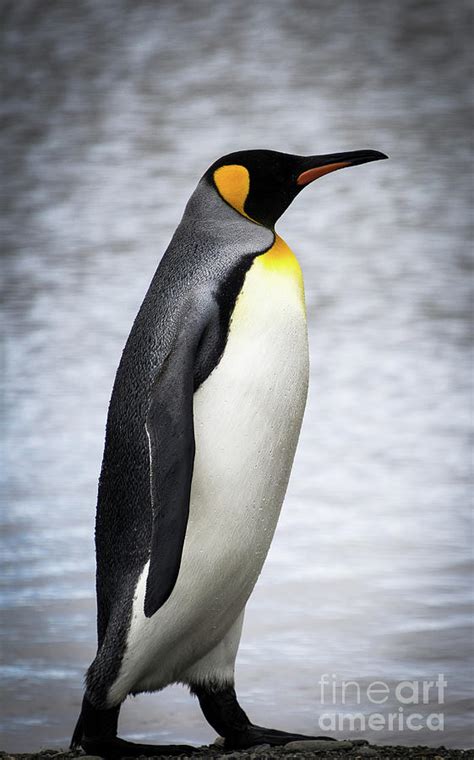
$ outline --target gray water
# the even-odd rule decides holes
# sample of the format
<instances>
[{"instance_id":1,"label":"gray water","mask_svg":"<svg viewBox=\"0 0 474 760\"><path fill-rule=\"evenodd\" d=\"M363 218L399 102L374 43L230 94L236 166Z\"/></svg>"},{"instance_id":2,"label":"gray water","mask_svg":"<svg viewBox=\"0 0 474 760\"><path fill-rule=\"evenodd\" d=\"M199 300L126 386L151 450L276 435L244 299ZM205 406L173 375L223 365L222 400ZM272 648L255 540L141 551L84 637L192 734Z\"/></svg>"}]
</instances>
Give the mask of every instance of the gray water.
<instances>
[{"instance_id":1,"label":"gray water","mask_svg":"<svg viewBox=\"0 0 474 760\"><path fill-rule=\"evenodd\" d=\"M469 429L471 423L469 329L470 295L468 131L468 2L398 0L394 3L328 1L200 2L45 2L22 0L1 3L5 93L2 102L5 352L6 482L2 523L3 749L20 751L67 744L79 709L83 674L95 652L93 521L107 403L123 344L152 275L198 178L218 155L256 146L307 154L366 148L386 151L392 160L336 173L307 188L279 223L279 231L299 256L306 281L312 365L310 397L284 511L265 567L248 607L237 667L237 685L242 703L256 723L319 734L318 715L329 712L401 712L393 691L400 680L447 679L445 704L406 705L403 712L444 713L445 730L364 731L371 741L456 746L472 745L467 709L472 669ZM174 687L128 701L122 712L121 734L152 741L209 742L215 736L184 688ZM363 691L359 705L353 690L344 704L338 689L335 706L321 703L319 680L324 673L337 682L356 678ZM382 706L369 703L364 690L373 680L386 682L391 696Z\"/></svg>"}]
</instances>

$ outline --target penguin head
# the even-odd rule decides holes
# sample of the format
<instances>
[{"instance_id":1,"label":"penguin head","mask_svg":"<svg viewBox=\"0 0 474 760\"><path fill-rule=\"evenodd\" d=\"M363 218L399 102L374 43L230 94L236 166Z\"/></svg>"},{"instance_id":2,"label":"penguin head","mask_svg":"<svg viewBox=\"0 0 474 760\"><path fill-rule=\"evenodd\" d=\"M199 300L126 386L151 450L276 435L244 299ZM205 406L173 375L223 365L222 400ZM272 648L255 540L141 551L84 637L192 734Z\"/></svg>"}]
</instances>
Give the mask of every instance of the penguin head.
<instances>
[{"instance_id":1,"label":"penguin head","mask_svg":"<svg viewBox=\"0 0 474 760\"><path fill-rule=\"evenodd\" d=\"M224 201L241 214L256 222L272 229L276 222L303 188L312 181L337 169L388 158L384 153L371 150L355 151L305 157L268 150L249 150L235 152L220 158L210 167L204 176L215 189Z\"/></svg>"}]
</instances>

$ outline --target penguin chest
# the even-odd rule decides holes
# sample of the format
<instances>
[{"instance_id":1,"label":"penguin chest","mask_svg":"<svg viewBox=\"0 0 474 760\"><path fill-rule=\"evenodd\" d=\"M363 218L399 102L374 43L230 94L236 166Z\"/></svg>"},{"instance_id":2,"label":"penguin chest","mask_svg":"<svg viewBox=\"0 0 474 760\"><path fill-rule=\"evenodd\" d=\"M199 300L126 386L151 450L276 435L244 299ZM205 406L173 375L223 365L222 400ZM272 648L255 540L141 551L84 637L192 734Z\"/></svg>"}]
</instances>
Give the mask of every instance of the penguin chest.
<instances>
[{"instance_id":1,"label":"penguin chest","mask_svg":"<svg viewBox=\"0 0 474 760\"><path fill-rule=\"evenodd\" d=\"M186 545L192 555L203 550L208 563L207 569L216 584L216 577L237 590L238 602L245 603L259 574L274 532L290 474L305 406L308 382L308 346L302 275L297 260L283 241L278 237L275 245L265 254L256 258L246 277L232 315L226 347L219 363L194 396L194 414L196 453Z\"/></svg>"}]
</instances>

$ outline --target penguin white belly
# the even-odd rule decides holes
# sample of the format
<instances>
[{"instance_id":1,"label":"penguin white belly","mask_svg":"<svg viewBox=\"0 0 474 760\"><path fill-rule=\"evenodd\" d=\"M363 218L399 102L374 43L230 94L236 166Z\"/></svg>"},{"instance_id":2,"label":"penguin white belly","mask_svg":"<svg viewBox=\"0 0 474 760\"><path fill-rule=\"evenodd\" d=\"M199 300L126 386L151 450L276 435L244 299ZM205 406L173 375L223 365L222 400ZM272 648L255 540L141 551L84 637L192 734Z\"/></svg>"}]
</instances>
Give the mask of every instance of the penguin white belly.
<instances>
[{"instance_id":1,"label":"penguin white belly","mask_svg":"<svg viewBox=\"0 0 474 760\"><path fill-rule=\"evenodd\" d=\"M119 675L109 692L110 702L125 698L126 693L158 689L174 681L186 681L188 670L220 643L233 626L240 631L238 620L259 575L273 536L288 482L306 402L309 363L302 277L297 260L283 241L279 237L268 253L256 258L247 275L233 313L226 347L220 362L194 395L194 417L196 448L189 518L179 576L170 598L152 618L145 618L143 610L148 563L144 569L137 586L126 650ZM231 643L228 666L232 669L239 638Z\"/></svg>"}]
</instances>

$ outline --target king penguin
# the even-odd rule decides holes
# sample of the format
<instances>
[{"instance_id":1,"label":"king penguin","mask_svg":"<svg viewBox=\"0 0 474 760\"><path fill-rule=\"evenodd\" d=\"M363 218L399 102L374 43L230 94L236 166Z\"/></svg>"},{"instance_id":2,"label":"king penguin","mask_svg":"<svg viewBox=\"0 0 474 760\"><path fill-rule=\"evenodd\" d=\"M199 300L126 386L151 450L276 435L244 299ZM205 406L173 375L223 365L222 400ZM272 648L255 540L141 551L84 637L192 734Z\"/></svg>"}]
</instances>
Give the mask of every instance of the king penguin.
<instances>
[{"instance_id":1,"label":"king penguin","mask_svg":"<svg viewBox=\"0 0 474 760\"><path fill-rule=\"evenodd\" d=\"M120 706L128 695L157 691L172 683L186 684L197 698L207 721L225 741L225 749L243 749L259 744L277 745L308 737L253 725L238 703L234 687L234 667L246 605L268 552L287 487L306 403L309 362L303 279L297 258L274 230L275 223L305 185L334 170L386 158L383 153L367 150L306 157L267 150L238 151L217 160L201 178L185 209L184 215L159 265L129 335L116 376L107 419L105 447L99 483L96 526L98 651L87 673L85 695L71 746L105 757L193 753L191 746L134 744L116 737Z\"/></svg>"}]
</instances>

